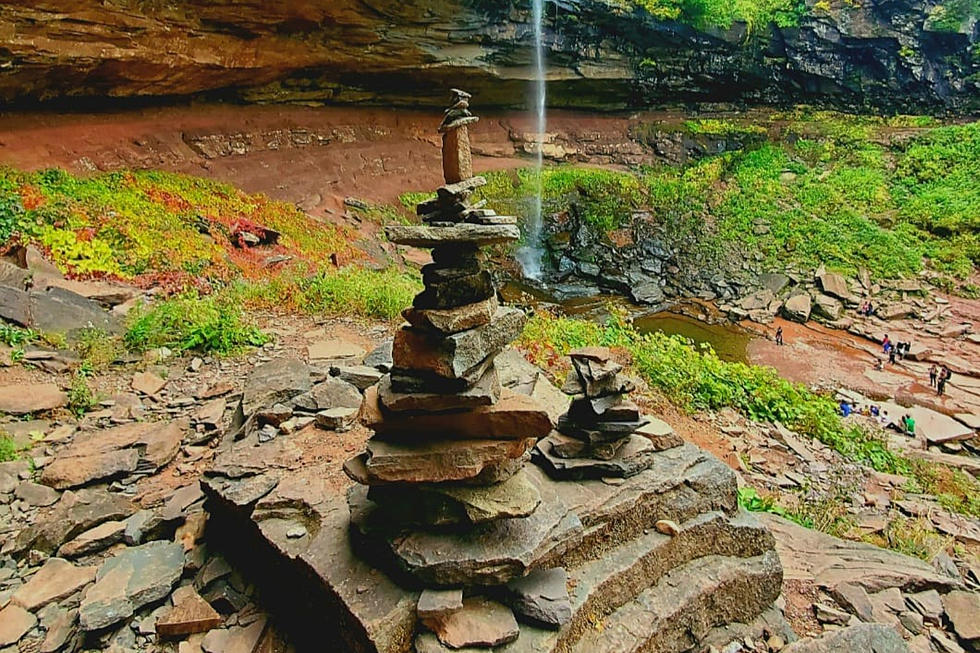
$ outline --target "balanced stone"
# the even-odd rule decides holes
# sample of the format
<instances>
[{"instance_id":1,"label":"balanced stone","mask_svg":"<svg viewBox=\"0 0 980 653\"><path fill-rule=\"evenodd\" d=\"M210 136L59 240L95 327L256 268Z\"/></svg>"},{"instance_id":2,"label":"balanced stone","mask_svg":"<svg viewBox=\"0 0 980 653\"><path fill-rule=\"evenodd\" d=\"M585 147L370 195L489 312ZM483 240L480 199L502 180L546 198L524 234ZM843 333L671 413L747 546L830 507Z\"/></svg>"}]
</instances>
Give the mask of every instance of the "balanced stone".
<instances>
[{"instance_id":1,"label":"balanced stone","mask_svg":"<svg viewBox=\"0 0 980 653\"><path fill-rule=\"evenodd\" d=\"M436 635L440 642L453 649L470 648L490 648L503 645L515 641L520 633L517 623L511 610L500 604L481 597L464 599L461 609L438 618L426 620L426 624Z\"/></svg>"},{"instance_id":2,"label":"balanced stone","mask_svg":"<svg viewBox=\"0 0 980 653\"><path fill-rule=\"evenodd\" d=\"M402 312L403 318L416 328L433 330L448 335L475 328L489 323L498 309L499 305L495 294L484 300L448 309L425 309L409 308Z\"/></svg>"},{"instance_id":3,"label":"balanced stone","mask_svg":"<svg viewBox=\"0 0 980 653\"><path fill-rule=\"evenodd\" d=\"M491 357L497 354L523 330L526 318L523 312L515 308L501 307L495 314L491 322L482 326L441 338L435 337L430 333L407 327L400 329L396 335L393 346L393 358L395 367L432 373L443 378L457 379L471 372Z\"/></svg>"},{"instance_id":4,"label":"balanced stone","mask_svg":"<svg viewBox=\"0 0 980 653\"><path fill-rule=\"evenodd\" d=\"M387 239L395 244L418 247L430 248L448 244L470 244L480 246L488 246L520 240L520 229L515 225L482 225L461 223L450 227L391 225L384 228Z\"/></svg>"},{"instance_id":5,"label":"balanced stone","mask_svg":"<svg viewBox=\"0 0 980 653\"><path fill-rule=\"evenodd\" d=\"M621 438L608 442L591 443L572 437L567 436L559 432L554 432L547 438L551 444L551 450L554 455L561 458L593 458L601 460L610 460L616 457L622 447L628 442L629 438Z\"/></svg>"},{"instance_id":6,"label":"balanced stone","mask_svg":"<svg viewBox=\"0 0 980 653\"><path fill-rule=\"evenodd\" d=\"M467 276L477 274L485 270L482 262L477 257L464 259L452 265L440 265L433 262L422 267L422 274L423 284L427 286L432 283L441 283Z\"/></svg>"},{"instance_id":7,"label":"balanced stone","mask_svg":"<svg viewBox=\"0 0 980 653\"><path fill-rule=\"evenodd\" d=\"M648 439L633 434L614 457L608 460L584 458L563 458L555 454L552 449L552 442L550 437L540 441L532 453L532 459L544 468L554 479L573 480L608 477L628 478L640 473L649 467L656 452Z\"/></svg>"},{"instance_id":8,"label":"balanced stone","mask_svg":"<svg viewBox=\"0 0 980 653\"><path fill-rule=\"evenodd\" d=\"M361 423L387 440L412 441L435 438L448 439L488 439L515 440L543 437L551 432L551 422L547 412L532 399L505 389L501 391L501 398L496 404L478 407L468 411L456 413L401 413L385 414L380 408L378 388L369 388L365 393L361 413Z\"/></svg>"},{"instance_id":9,"label":"balanced stone","mask_svg":"<svg viewBox=\"0 0 980 653\"><path fill-rule=\"evenodd\" d=\"M476 244L465 242L458 242L441 245L433 248L431 254L434 264L444 267L467 267L475 264L482 268L487 262L486 254L480 250Z\"/></svg>"},{"instance_id":10,"label":"balanced stone","mask_svg":"<svg viewBox=\"0 0 980 653\"><path fill-rule=\"evenodd\" d=\"M378 385L377 392L382 406L388 411L399 412L421 411L426 412L455 411L495 404L500 399L501 387L496 370L492 365L474 386L461 392L449 393L437 393L431 392L411 393L397 392L392 388L390 375L382 378Z\"/></svg>"},{"instance_id":11,"label":"balanced stone","mask_svg":"<svg viewBox=\"0 0 980 653\"><path fill-rule=\"evenodd\" d=\"M641 419L639 408L635 403L625 400L620 396L613 395L595 399L580 399L572 401L568 411L568 418L580 423L593 423L599 420L621 422L635 422Z\"/></svg>"},{"instance_id":12,"label":"balanced stone","mask_svg":"<svg viewBox=\"0 0 980 653\"><path fill-rule=\"evenodd\" d=\"M404 524L415 524L437 526L460 524L476 524L505 518L526 517L535 511L541 500L538 490L528 479L526 473L520 472L502 482L487 486L460 485L451 483L422 484L370 487L367 497L382 507L378 514L383 520Z\"/></svg>"},{"instance_id":13,"label":"balanced stone","mask_svg":"<svg viewBox=\"0 0 980 653\"><path fill-rule=\"evenodd\" d=\"M438 280L429 279L425 281L425 289L414 298L413 307L420 309L451 309L456 307L483 301L495 295L495 290L489 272L484 271L473 274L464 274L455 278L445 278ZM430 277L435 275L431 272Z\"/></svg>"},{"instance_id":14,"label":"balanced stone","mask_svg":"<svg viewBox=\"0 0 980 653\"><path fill-rule=\"evenodd\" d=\"M355 481L367 484L444 482L471 479L480 475L487 468L506 461L521 458L534 443L533 438L508 440L428 440L408 445L388 442L372 438L367 444L367 452L344 465L345 472Z\"/></svg>"}]
</instances>

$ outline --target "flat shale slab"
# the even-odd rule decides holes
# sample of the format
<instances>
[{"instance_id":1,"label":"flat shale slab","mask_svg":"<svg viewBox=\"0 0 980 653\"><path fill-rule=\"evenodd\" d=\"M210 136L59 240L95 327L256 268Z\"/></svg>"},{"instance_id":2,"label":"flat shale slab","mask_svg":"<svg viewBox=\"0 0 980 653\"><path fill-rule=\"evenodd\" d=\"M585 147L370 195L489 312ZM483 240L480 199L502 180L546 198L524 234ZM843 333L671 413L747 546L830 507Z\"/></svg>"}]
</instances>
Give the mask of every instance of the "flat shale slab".
<instances>
[{"instance_id":1,"label":"flat shale slab","mask_svg":"<svg viewBox=\"0 0 980 653\"><path fill-rule=\"evenodd\" d=\"M473 591L535 570L561 566L568 570L573 617L560 631L549 631L522 623L518 640L494 650L509 651L560 651L615 646L605 633L631 632L636 639L627 650L683 651L684 633L704 631L733 619L750 620L777 598L782 575L771 534L751 516L737 509L735 477L729 468L691 444L655 453L652 467L626 480L555 481L537 467L528 464L525 473L541 495L542 503L532 516L479 525L464 536L450 530L382 532L357 528L359 514L373 510L361 488L354 488L350 499L355 518L353 527L347 497L323 480L332 462L315 463L284 471L282 465L265 470L244 460L239 448L231 465L222 465L221 456L204 485L213 513L212 526L227 542L227 554L248 564L301 642L306 631L309 650L383 651L440 650L438 643L417 623L415 609L422 585L471 586ZM681 527L675 536L660 535L652 525L659 519L671 519ZM669 606L676 618L649 618L649 611ZM737 609L718 599L742 592ZM257 461L263 456L263 445L250 448ZM636 630L636 619L649 621L647 630ZM597 618L603 621L605 630L595 631ZM254 488L269 489L260 498Z\"/></svg>"}]
</instances>

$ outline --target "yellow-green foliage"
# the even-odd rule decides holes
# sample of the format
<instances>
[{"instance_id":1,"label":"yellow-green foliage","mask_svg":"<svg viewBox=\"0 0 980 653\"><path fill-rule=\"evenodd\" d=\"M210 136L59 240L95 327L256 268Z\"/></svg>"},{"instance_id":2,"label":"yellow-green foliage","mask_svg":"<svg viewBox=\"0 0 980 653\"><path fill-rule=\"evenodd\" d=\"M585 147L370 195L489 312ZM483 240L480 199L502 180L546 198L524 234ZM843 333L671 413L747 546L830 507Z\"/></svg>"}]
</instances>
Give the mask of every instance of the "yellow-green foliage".
<instances>
[{"instance_id":1,"label":"yellow-green foliage","mask_svg":"<svg viewBox=\"0 0 980 653\"><path fill-rule=\"evenodd\" d=\"M267 255L279 253L313 262L324 261L333 255L346 261L357 257L350 244L354 236L348 229L312 220L293 205L242 192L228 185L201 178L155 171L135 171L104 173L82 178L57 169L28 173L0 167L0 237L14 236L43 247L63 270L80 275L111 275L128 278L146 274L225 279L241 274L260 277L263 273L262 261ZM262 226L281 233L278 248L264 248L259 254L236 247L232 240L235 232L252 230Z\"/></svg>"},{"instance_id":2,"label":"yellow-green foliage","mask_svg":"<svg viewBox=\"0 0 980 653\"><path fill-rule=\"evenodd\" d=\"M727 28L736 22L746 23L750 32L765 28L772 22L781 27L795 26L805 13L805 4L799 0L626 0L634 5L643 9L659 20L677 20L700 28L717 27Z\"/></svg>"}]
</instances>

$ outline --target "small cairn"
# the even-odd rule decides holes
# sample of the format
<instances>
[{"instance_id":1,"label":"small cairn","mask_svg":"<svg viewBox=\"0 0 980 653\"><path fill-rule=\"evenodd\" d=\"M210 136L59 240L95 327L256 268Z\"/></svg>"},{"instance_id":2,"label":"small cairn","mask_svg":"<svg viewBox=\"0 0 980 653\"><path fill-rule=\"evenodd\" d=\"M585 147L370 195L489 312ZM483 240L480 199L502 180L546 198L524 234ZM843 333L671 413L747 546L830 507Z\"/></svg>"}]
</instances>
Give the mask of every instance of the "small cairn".
<instances>
[{"instance_id":1,"label":"small cairn","mask_svg":"<svg viewBox=\"0 0 980 653\"><path fill-rule=\"evenodd\" d=\"M468 93L453 89L453 102L442 125L446 184L438 189L437 197L418 206L423 226L389 226L385 233L392 243L432 249L432 263L422 267L424 289L402 315L408 323L397 332L392 349L393 365L389 374L366 392L360 421L375 432L364 453L346 462L344 469L353 480L369 487L366 493L354 491L350 500L353 529L372 548L385 548L399 533L422 529L465 529L481 523L531 515L542 499L522 471L536 440L552 431L549 416L531 398L502 389L494 363L495 357L521 333L527 317L518 309L499 305L482 246L519 240L515 217L502 216L469 201L473 191L486 183L485 178L472 176L467 126L479 120L468 112Z\"/></svg>"},{"instance_id":2,"label":"small cairn","mask_svg":"<svg viewBox=\"0 0 980 653\"><path fill-rule=\"evenodd\" d=\"M536 461L555 479L577 479L607 477L630 477L648 468L654 452L679 445L680 441L668 426L641 415L639 407L626 396L636 388L634 382L622 373L622 366L613 360L611 351L603 346L576 349L569 354L572 368L561 391L573 398L568 411L559 418L556 432L538 444L534 456Z\"/></svg>"}]
</instances>

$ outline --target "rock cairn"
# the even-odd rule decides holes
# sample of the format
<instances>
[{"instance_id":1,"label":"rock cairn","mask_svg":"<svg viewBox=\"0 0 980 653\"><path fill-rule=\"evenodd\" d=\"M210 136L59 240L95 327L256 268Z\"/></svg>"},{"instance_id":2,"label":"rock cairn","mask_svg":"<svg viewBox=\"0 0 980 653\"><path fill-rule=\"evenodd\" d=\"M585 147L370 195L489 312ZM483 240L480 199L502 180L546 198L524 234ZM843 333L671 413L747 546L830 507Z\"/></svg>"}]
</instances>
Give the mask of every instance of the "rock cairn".
<instances>
[{"instance_id":1,"label":"rock cairn","mask_svg":"<svg viewBox=\"0 0 980 653\"><path fill-rule=\"evenodd\" d=\"M499 352L521 332L527 318L520 310L499 305L481 247L518 240L520 234L514 217L501 216L468 201L473 191L487 182L481 177L459 177L471 174L467 125L478 120L467 111L468 94L453 90L453 103L440 130L444 135L445 186L438 189L437 197L418 206L423 226L391 226L385 234L394 243L432 249L433 262L422 268L424 289L402 314L408 323L394 337L391 372L366 392L360 421L375 432L365 452L344 464L347 475L368 488L366 493L354 491L350 499L354 529L371 547L400 529L456 527L464 529L491 521L531 515L542 499L523 471L529 449L552 429L549 416L528 397L503 390L493 361Z\"/></svg>"},{"instance_id":2,"label":"rock cairn","mask_svg":"<svg viewBox=\"0 0 980 653\"><path fill-rule=\"evenodd\" d=\"M641 415L638 406L626 397L636 388L634 382L622 373L622 366L613 360L611 350L601 347L588 347L570 352L572 368L561 390L572 398L568 412L559 418L557 430L538 444L535 453L535 461L556 479L576 479L610 477L630 478L650 466L654 452L681 445L681 441L671 429L658 420L654 421Z\"/></svg>"}]
</instances>

